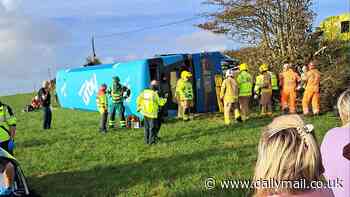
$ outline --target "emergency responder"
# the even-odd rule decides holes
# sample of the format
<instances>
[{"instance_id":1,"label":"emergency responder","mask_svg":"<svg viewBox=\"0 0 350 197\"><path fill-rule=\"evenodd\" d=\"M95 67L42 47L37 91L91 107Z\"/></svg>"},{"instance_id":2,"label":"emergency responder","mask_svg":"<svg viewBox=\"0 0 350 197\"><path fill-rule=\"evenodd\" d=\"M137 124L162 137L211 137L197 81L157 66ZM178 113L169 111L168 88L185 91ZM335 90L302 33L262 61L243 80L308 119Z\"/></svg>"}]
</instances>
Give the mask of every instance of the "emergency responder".
<instances>
[{"instance_id":1,"label":"emergency responder","mask_svg":"<svg viewBox=\"0 0 350 197\"><path fill-rule=\"evenodd\" d=\"M321 76L320 73L316 67L316 62L313 61L308 64L309 71L306 74L305 79L306 83L306 87L304 92L304 96L302 102L304 115L308 115L309 113L309 105L311 101L312 103L312 110L314 115L318 115L320 112L320 80Z\"/></svg>"},{"instance_id":2,"label":"emergency responder","mask_svg":"<svg viewBox=\"0 0 350 197\"><path fill-rule=\"evenodd\" d=\"M13 155L13 150L15 146L14 139L16 132L16 119L12 110L10 106L3 104L0 100L0 147L8 152Z\"/></svg>"},{"instance_id":3,"label":"emergency responder","mask_svg":"<svg viewBox=\"0 0 350 197\"><path fill-rule=\"evenodd\" d=\"M48 81L43 81L42 86L38 93L39 98L42 105L43 111L43 129L46 130L51 128L52 115L51 106L51 101L50 86L50 82Z\"/></svg>"},{"instance_id":4,"label":"emergency responder","mask_svg":"<svg viewBox=\"0 0 350 197\"><path fill-rule=\"evenodd\" d=\"M157 124L158 124L158 111L160 106L164 106L166 102L166 98L160 98L157 92L157 91L159 87L158 81L154 80L153 80L150 85L150 89L146 89L138 96L137 101L137 111L141 113L144 117L144 135L145 143L148 144L155 144L156 142L156 137L157 129L161 129L160 128Z\"/></svg>"},{"instance_id":5,"label":"emergency responder","mask_svg":"<svg viewBox=\"0 0 350 197\"><path fill-rule=\"evenodd\" d=\"M99 111L101 116L100 123L100 133L101 131L104 135L107 131L107 127L108 113L108 103L107 90L107 86L106 84L102 84L100 87L97 97L96 102L98 110Z\"/></svg>"},{"instance_id":6,"label":"emergency responder","mask_svg":"<svg viewBox=\"0 0 350 197\"><path fill-rule=\"evenodd\" d=\"M259 68L260 73L256 78L255 89L254 87L255 96L260 96L261 114L261 116L272 116L272 77L270 73L268 71L268 65L266 64L262 64Z\"/></svg>"},{"instance_id":7,"label":"emergency responder","mask_svg":"<svg viewBox=\"0 0 350 197\"><path fill-rule=\"evenodd\" d=\"M190 118L191 108L193 105L193 91L192 84L190 80L190 79L192 76L192 74L190 72L186 71L182 71L181 76L181 80L179 81L178 82L176 89L176 94L178 97L182 106L182 112L181 117L182 117L184 121L188 121Z\"/></svg>"},{"instance_id":8,"label":"emergency responder","mask_svg":"<svg viewBox=\"0 0 350 197\"><path fill-rule=\"evenodd\" d=\"M239 92L238 85L235 79L233 78L234 74L233 70L227 70L226 73L226 79L222 82L220 94L220 99L223 100L224 106L224 121L226 125L230 125L231 123L231 112L234 111L234 116L237 121L241 120L239 109L238 96Z\"/></svg>"},{"instance_id":9,"label":"emergency responder","mask_svg":"<svg viewBox=\"0 0 350 197\"><path fill-rule=\"evenodd\" d=\"M113 82L111 86L109 88L107 92L110 96L112 100L112 102L110 114L109 126L110 128L114 128L116 123L115 120L116 113L118 113L119 122L119 126L120 128L124 128L126 127L126 123L124 113L125 112L124 101L126 99L130 96L130 90L126 87L121 84L120 85L120 80L118 76L114 76L116 77L113 77Z\"/></svg>"},{"instance_id":10,"label":"emergency responder","mask_svg":"<svg viewBox=\"0 0 350 197\"><path fill-rule=\"evenodd\" d=\"M276 74L273 72L269 70L268 73L269 73L271 77L272 93L272 103L273 109L279 102L280 95L279 88L278 79Z\"/></svg>"},{"instance_id":11,"label":"emergency responder","mask_svg":"<svg viewBox=\"0 0 350 197\"><path fill-rule=\"evenodd\" d=\"M177 115L177 119L183 119L183 106L182 108L180 97L178 88L181 86L179 85L183 83L183 80L180 75L180 78L177 80L175 90L176 88L175 93L175 95L174 96L176 100L178 108Z\"/></svg>"},{"instance_id":12,"label":"emergency responder","mask_svg":"<svg viewBox=\"0 0 350 197\"><path fill-rule=\"evenodd\" d=\"M239 68L240 72L237 77L237 81L239 88L239 101L242 119L244 121L248 119L249 119L249 105L250 99L252 95L252 86L253 82L252 77L248 72L248 65L245 63L241 64L240 63Z\"/></svg>"},{"instance_id":13,"label":"emergency responder","mask_svg":"<svg viewBox=\"0 0 350 197\"><path fill-rule=\"evenodd\" d=\"M282 110L284 114L288 113L288 109L289 109L289 113L296 113L296 106L297 88L298 84L301 80L300 76L293 70L291 64L285 64L284 67L286 70L280 74L280 84L282 85L281 100Z\"/></svg>"}]
</instances>

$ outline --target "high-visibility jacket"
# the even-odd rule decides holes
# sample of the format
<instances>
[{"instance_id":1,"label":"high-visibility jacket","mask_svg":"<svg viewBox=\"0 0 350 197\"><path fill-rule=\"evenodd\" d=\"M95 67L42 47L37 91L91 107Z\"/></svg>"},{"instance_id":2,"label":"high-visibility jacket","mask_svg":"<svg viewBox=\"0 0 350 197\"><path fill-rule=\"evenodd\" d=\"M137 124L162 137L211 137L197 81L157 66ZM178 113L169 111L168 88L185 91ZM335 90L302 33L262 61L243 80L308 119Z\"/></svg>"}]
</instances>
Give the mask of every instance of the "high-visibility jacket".
<instances>
[{"instance_id":1,"label":"high-visibility jacket","mask_svg":"<svg viewBox=\"0 0 350 197\"><path fill-rule=\"evenodd\" d=\"M192 83L190 81L186 81L182 79L179 79L177 83L176 90L176 94L180 99L181 100L193 100L193 92Z\"/></svg>"},{"instance_id":2,"label":"high-visibility jacket","mask_svg":"<svg viewBox=\"0 0 350 197\"><path fill-rule=\"evenodd\" d=\"M130 95L130 91L127 87L120 85L122 84L116 84L114 82L107 92L111 95L112 99L112 103L120 103L124 101L124 99Z\"/></svg>"},{"instance_id":3,"label":"high-visibility jacket","mask_svg":"<svg viewBox=\"0 0 350 197\"><path fill-rule=\"evenodd\" d=\"M1 105L0 108L0 143L5 141L9 140L11 135L10 131L10 127L12 126L16 126L16 119L10 107L6 105Z\"/></svg>"},{"instance_id":4,"label":"high-visibility jacket","mask_svg":"<svg viewBox=\"0 0 350 197\"><path fill-rule=\"evenodd\" d=\"M258 94L272 92L272 78L270 74L270 73L265 72L267 73L259 74L256 78L256 82L254 90L256 94Z\"/></svg>"},{"instance_id":5,"label":"high-visibility jacket","mask_svg":"<svg viewBox=\"0 0 350 197\"><path fill-rule=\"evenodd\" d=\"M285 90L295 90L297 88L297 84L301 79L299 75L291 69L288 69L288 70L282 73L281 75L282 85L283 85L282 89Z\"/></svg>"},{"instance_id":6,"label":"high-visibility jacket","mask_svg":"<svg viewBox=\"0 0 350 197\"><path fill-rule=\"evenodd\" d=\"M306 73L306 82L307 80L306 89L304 90L308 91L319 92L320 86L320 80L321 76L319 71L316 69L312 69Z\"/></svg>"},{"instance_id":7,"label":"high-visibility jacket","mask_svg":"<svg viewBox=\"0 0 350 197\"><path fill-rule=\"evenodd\" d=\"M223 98L224 102L227 103L233 103L237 102L239 93L238 85L235 79L234 79L230 77L226 79L225 79L222 84L220 94L220 98Z\"/></svg>"},{"instance_id":8,"label":"high-visibility jacket","mask_svg":"<svg viewBox=\"0 0 350 197\"><path fill-rule=\"evenodd\" d=\"M239 86L239 96L251 96L252 94L252 85L253 87L252 79L251 75L246 71L245 70L240 72L237 78L237 82Z\"/></svg>"},{"instance_id":9,"label":"high-visibility jacket","mask_svg":"<svg viewBox=\"0 0 350 197\"><path fill-rule=\"evenodd\" d=\"M100 113L104 113L107 112L108 108L108 99L106 93L99 93L99 95L97 97L96 102L98 110Z\"/></svg>"},{"instance_id":10,"label":"high-visibility jacket","mask_svg":"<svg viewBox=\"0 0 350 197\"><path fill-rule=\"evenodd\" d=\"M157 92L153 90L149 89L146 89L138 96L137 101L137 109L140 113L146 117L151 118L157 118L158 116L158 112L159 106L164 106L166 103L167 99L161 98L159 96Z\"/></svg>"},{"instance_id":11,"label":"high-visibility jacket","mask_svg":"<svg viewBox=\"0 0 350 197\"><path fill-rule=\"evenodd\" d=\"M276 74L270 71L268 72L271 76L271 80L272 90L279 90L278 81Z\"/></svg>"}]
</instances>

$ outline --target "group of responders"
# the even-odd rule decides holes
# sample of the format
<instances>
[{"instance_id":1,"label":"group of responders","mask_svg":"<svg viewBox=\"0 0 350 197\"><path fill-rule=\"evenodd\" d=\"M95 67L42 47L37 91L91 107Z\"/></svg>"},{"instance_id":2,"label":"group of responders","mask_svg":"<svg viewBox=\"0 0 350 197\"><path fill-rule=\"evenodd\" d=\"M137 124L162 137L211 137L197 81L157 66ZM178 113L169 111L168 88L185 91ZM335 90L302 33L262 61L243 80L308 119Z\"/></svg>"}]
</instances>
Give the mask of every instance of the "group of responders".
<instances>
[{"instance_id":1,"label":"group of responders","mask_svg":"<svg viewBox=\"0 0 350 197\"><path fill-rule=\"evenodd\" d=\"M322 181L309 181L305 179L293 180L277 180L273 179L263 180L257 180L251 181L253 180L233 179L217 180L211 177L205 180L205 187L208 191L214 189L218 187L222 189L258 189L281 188L291 188L299 190L303 190L329 188L344 188L343 180L338 178L334 180Z\"/></svg>"}]
</instances>

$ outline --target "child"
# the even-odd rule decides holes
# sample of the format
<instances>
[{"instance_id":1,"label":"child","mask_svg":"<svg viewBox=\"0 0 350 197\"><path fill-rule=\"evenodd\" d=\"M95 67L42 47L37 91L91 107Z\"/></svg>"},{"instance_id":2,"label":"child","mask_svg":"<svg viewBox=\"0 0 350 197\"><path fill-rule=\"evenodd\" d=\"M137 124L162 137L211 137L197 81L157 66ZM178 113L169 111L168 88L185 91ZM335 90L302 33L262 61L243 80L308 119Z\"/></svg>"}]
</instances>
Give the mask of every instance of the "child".
<instances>
[{"instance_id":1,"label":"child","mask_svg":"<svg viewBox=\"0 0 350 197\"><path fill-rule=\"evenodd\" d=\"M98 111L99 111L101 115L100 126L100 132L105 133L107 132L107 128L108 110L108 98L106 93L107 91L107 86L106 84L102 84L100 87L97 98L96 103L97 101L97 105Z\"/></svg>"},{"instance_id":2,"label":"child","mask_svg":"<svg viewBox=\"0 0 350 197\"><path fill-rule=\"evenodd\" d=\"M312 125L305 125L302 119L297 115L284 115L276 118L263 130L258 149L258 158L255 170L254 181L257 182L263 180L272 180L275 182L280 184L292 181L305 181L306 185L304 188L298 188L298 186L287 184L283 187L279 187L275 185L271 187L257 187L255 191L255 196L260 197L332 197L333 195L332 191L328 189L314 189L308 188L311 182L316 181L318 182L322 180L323 167L319 148L314 136Z\"/></svg>"}]
</instances>

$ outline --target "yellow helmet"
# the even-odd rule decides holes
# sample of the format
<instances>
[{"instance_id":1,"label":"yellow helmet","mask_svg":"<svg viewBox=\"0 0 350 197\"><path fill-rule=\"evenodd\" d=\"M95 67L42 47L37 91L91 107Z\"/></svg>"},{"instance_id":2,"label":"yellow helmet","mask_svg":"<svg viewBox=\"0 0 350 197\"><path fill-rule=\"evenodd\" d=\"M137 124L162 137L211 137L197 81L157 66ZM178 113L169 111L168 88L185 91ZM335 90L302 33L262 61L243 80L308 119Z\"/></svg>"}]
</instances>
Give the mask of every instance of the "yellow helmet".
<instances>
[{"instance_id":1,"label":"yellow helmet","mask_svg":"<svg viewBox=\"0 0 350 197\"><path fill-rule=\"evenodd\" d=\"M245 63L243 63L239 65L239 70L242 71L246 70L247 72L248 68L248 65Z\"/></svg>"},{"instance_id":2,"label":"yellow helmet","mask_svg":"<svg viewBox=\"0 0 350 197\"><path fill-rule=\"evenodd\" d=\"M259 70L261 72L268 71L268 65L264 63L265 64L260 65Z\"/></svg>"},{"instance_id":3,"label":"yellow helmet","mask_svg":"<svg viewBox=\"0 0 350 197\"><path fill-rule=\"evenodd\" d=\"M192 73L187 71L182 71L181 76L182 79L187 79L191 77L192 77Z\"/></svg>"}]
</instances>

